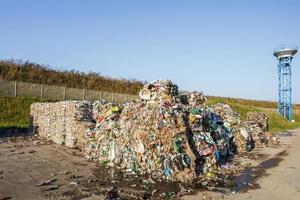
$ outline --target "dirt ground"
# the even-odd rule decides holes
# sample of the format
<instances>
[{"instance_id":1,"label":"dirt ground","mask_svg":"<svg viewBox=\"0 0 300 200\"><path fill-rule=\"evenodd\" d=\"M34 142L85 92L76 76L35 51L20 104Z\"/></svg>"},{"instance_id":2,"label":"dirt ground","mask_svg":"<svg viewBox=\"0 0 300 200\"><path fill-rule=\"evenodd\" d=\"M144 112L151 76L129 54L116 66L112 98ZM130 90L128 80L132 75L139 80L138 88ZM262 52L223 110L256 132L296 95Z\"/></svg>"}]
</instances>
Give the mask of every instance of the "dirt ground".
<instances>
[{"instance_id":1,"label":"dirt ground","mask_svg":"<svg viewBox=\"0 0 300 200\"><path fill-rule=\"evenodd\" d=\"M200 193L183 197L186 199L196 200L205 198L212 199L239 200L244 200L248 199L257 200L265 199L280 200L300 200L300 171L299 173L300 165L300 129L296 129L282 134L280 138L281 148L274 149L270 148L260 150L265 154L271 155L271 158L265 159L257 165L249 168L246 170L240 179L243 185L252 186L243 188L237 193L230 192L225 194L223 193L210 192Z\"/></svg>"},{"instance_id":2,"label":"dirt ground","mask_svg":"<svg viewBox=\"0 0 300 200\"><path fill-rule=\"evenodd\" d=\"M148 177L126 177L112 169L101 166L80 156L80 151L73 149L68 149L64 147L45 142L33 136L28 137L4 137L0 138L0 200L7 199L91 199L113 199L117 188L123 199L166 199L178 197L174 193L181 193L181 198L186 199L268 199L269 195L273 195L275 199L281 199L278 197L288 197L291 199L299 199L300 193L300 174L297 170L300 166L300 129L299 129L281 136L283 146L279 148L273 148L257 149L249 155L243 156L236 158L235 162L246 168L242 173L238 173L235 181L237 185L234 190L225 188L214 188L214 191L198 190L194 188L182 187L181 185L168 182L157 182ZM264 194L266 198L258 198L263 196Z\"/></svg>"}]
</instances>

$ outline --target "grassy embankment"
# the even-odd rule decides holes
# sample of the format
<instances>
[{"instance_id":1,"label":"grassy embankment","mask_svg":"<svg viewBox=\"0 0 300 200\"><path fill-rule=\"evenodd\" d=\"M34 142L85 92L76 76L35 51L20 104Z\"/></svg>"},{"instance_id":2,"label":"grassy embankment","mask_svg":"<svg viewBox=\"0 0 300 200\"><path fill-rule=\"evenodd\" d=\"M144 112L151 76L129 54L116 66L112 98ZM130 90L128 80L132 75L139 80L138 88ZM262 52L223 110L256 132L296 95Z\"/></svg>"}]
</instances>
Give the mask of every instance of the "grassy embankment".
<instances>
[{"instance_id":1,"label":"grassy embankment","mask_svg":"<svg viewBox=\"0 0 300 200\"><path fill-rule=\"evenodd\" d=\"M208 101L207 104L210 105L220 102L225 103L231 106L236 112L240 113L240 115L242 120L246 118L247 112L252 111L263 112L267 114L269 118L269 127L271 132L278 132L295 128L300 127L300 115L293 115L293 120L294 118L295 122L289 122L284 118L279 115L275 112L270 110L265 110L262 108L277 108L277 102L259 101L243 99L238 99L222 97L208 97ZM294 109L299 109L300 105L298 104L293 106Z\"/></svg>"},{"instance_id":2,"label":"grassy embankment","mask_svg":"<svg viewBox=\"0 0 300 200\"><path fill-rule=\"evenodd\" d=\"M264 107L269 108L270 106L270 102L266 102L265 104L260 101L247 100L241 100L240 98L238 103L236 99L229 98L215 97L208 97L208 105L214 104L218 102L222 102L230 105L236 112L240 113L242 120L246 117L246 112L252 111L265 112L269 117L270 131L275 132L291 129L295 128L300 127L300 115L294 115L294 123L289 122L277 114L273 111L267 111L259 109ZM28 128L28 120L30 105L35 102L40 102L40 99L27 98L17 97L0 97L0 128L8 128L12 127L17 128ZM251 101L251 105L249 102L247 101Z\"/></svg>"},{"instance_id":3,"label":"grassy embankment","mask_svg":"<svg viewBox=\"0 0 300 200\"><path fill-rule=\"evenodd\" d=\"M136 94L143 87L143 82L133 79L129 79L121 78L117 79L108 77L96 72L81 72L73 70L59 70L49 66L35 63L34 62L18 60L0 60L0 79L15 81L20 81L30 83L53 85L62 86L73 88L77 88L95 90L99 91L119 93L130 94Z\"/></svg>"},{"instance_id":4,"label":"grassy embankment","mask_svg":"<svg viewBox=\"0 0 300 200\"><path fill-rule=\"evenodd\" d=\"M30 105L35 102L40 102L40 99L27 98L21 97L0 97L0 128L27 128L28 126L28 121L29 115Z\"/></svg>"}]
</instances>

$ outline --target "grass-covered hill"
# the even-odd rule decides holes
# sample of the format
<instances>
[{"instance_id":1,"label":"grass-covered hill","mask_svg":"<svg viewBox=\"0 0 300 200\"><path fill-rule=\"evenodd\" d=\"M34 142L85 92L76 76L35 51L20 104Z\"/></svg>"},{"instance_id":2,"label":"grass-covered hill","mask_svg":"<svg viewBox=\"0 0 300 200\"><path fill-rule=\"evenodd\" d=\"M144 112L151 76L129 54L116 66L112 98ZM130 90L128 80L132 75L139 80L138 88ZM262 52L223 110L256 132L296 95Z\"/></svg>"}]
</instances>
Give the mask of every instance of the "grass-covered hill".
<instances>
[{"instance_id":1,"label":"grass-covered hill","mask_svg":"<svg viewBox=\"0 0 300 200\"><path fill-rule=\"evenodd\" d=\"M0 60L0 78L8 80L14 80L27 82L32 83L38 83L63 86L75 88L80 88L96 90L119 93L136 94L141 88L143 84L141 81L134 80L120 79L115 79L103 76L99 73L93 72L86 73L73 70L68 71L66 70L56 70L45 65L37 64L32 62L19 60Z\"/></svg>"}]
</instances>

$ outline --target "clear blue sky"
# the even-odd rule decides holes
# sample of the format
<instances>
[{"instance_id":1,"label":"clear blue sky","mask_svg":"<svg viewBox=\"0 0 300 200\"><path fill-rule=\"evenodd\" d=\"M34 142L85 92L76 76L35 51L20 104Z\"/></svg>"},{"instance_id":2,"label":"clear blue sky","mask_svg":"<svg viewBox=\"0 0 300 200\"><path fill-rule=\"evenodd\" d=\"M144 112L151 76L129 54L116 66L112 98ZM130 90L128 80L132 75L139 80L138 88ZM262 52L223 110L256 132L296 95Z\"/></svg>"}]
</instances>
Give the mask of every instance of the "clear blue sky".
<instances>
[{"instance_id":1,"label":"clear blue sky","mask_svg":"<svg viewBox=\"0 0 300 200\"><path fill-rule=\"evenodd\" d=\"M109 0L105 1L45 0L0 0L0 59L6 59L11 58L28 60L62 69L74 69L82 71L95 71L105 75L117 78L123 77L149 81L156 79L172 79L182 90L200 90L209 95L228 96L256 99L277 100L277 82L276 59L272 54L273 48L283 44L291 44L300 45L300 0L248 0L224 1L154 0ZM300 103L300 53L293 59L293 98L294 102Z\"/></svg>"}]
</instances>

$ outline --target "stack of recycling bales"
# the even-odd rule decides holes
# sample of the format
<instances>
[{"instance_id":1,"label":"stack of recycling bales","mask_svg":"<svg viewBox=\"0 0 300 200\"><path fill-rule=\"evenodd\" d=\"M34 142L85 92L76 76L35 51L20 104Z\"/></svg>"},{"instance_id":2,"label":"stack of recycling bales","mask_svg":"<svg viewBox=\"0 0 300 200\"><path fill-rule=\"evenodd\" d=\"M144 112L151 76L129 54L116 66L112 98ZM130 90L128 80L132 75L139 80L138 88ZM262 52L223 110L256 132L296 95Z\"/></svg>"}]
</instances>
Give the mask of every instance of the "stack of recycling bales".
<instances>
[{"instance_id":1,"label":"stack of recycling bales","mask_svg":"<svg viewBox=\"0 0 300 200\"><path fill-rule=\"evenodd\" d=\"M257 124L262 130L263 132L268 131L268 116L267 118L266 114L257 112L248 112L247 115L247 121L251 122L253 124Z\"/></svg>"},{"instance_id":2,"label":"stack of recycling bales","mask_svg":"<svg viewBox=\"0 0 300 200\"><path fill-rule=\"evenodd\" d=\"M194 92L183 95L178 95L178 87L170 81L154 81L144 86L140 92L139 99L123 105L111 103L101 100L93 103L76 101L69 101L54 103L39 103L31 105L32 124L33 130L41 136L59 144L64 144L69 147L78 147L86 157L113 166L130 173L147 174L156 179L166 179L185 182L190 182L203 175L213 174L219 171L220 166L236 151L240 152L249 151L255 146L263 144L270 140L267 133L267 117L259 113L249 113L246 121L241 122L239 115L231 109L229 105L220 103L212 106L205 106L206 98L202 93Z\"/></svg>"},{"instance_id":3,"label":"stack of recycling bales","mask_svg":"<svg viewBox=\"0 0 300 200\"><path fill-rule=\"evenodd\" d=\"M140 94L141 98L126 105L120 114L121 108L115 105L107 104L101 105L103 112L99 112L98 118L104 119L97 123L96 127L87 132L87 136L90 138L85 151L87 156L99 159L101 162L110 164L123 169L129 172L146 173L150 174L156 177L172 178L177 180L181 177L180 173L175 175L174 170L186 173L186 179L191 179L193 172L191 165L191 160L189 155L193 154L189 149L185 132L185 125L182 115L184 114L178 98L178 91L177 86L168 81L158 81L145 85Z\"/></svg>"},{"instance_id":4,"label":"stack of recycling bales","mask_svg":"<svg viewBox=\"0 0 300 200\"><path fill-rule=\"evenodd\" d=\"M274 135L268 132L268 117L264 113L256 112L248 112L247 115L246 120L242 121L241 122L239 114L235 112L231 109L229 105L221 103L210 106L216 114L222 118L225 126L229 131L229 138L232 138L232 143L234 146L234 151L238 153L242 153L250 151L256 147L264 147L267 145L278 143L277 142L276 138L272 136Z\"/></svg>"},{"instance_id":5,"label":"stack of recycling bales","mask_svg":"<svg viewBox=\"0 0 300 200\"><path fill-rule=\"evenodd\" d=\"M206 99L202 93L194 92L186 96L187 102L183 103L182 98L178 94L178 87L170 81L155 81L144 86L140 93L140 99L132 102L126 105L120 113L121 108L115 109L116 105L108 104L101 104L100 107L103 112L99 112L97 119L102 119L94 129L90 129L86 134L86 142L85 155L90 158L98 159L103 163L108 163L125 170L129 172L144 173L150 174L154 177L187 182L194 180L199 174L213 172L217 169L221 160L225 160L230 153L230 147L228 135L229 131L224 125L221 118L216 115L211 109L204 107Z\"/></svg>"},{"instance_id":6,"label":"stack of recycling bales","mask_svg":"<svg viewBox=\"0 0 300 200\"><path fill-rule=\"evenodd\" d=\"M248 111L246 120L241 123L241 132L244 137L247 138L248 143L247 148L247 150L251 150L255 147L264 147L268 145L272 145L277 143L277 138L272 135L274 134L269 133L268 130L268 118L264 113L254 112L249 112Z\"/></svg>"},{"instance_id":7,"label":"stack of recycling bales","mask_svg":"<svg viewBox=\"0 0 300 200\"><path fill-rule=\"evenodd\" d=\"M231 107L229 105L222 103L218 103L216 104L211 106L211 108L217 116L221 117L223 120L224 125L228 131L229 131L228 136L230 139L230 143L232 152L236 152L241 153L252 149L249 149L249 145L251 141L249 139L249 135L245 135L245 131L243 127L241 127L241 122L239 114L233 111Z\"/></svg>"},{"instance_id":8,"label":"stack of recycling bales","mask_svg":"<svg viewBox=\"0 0 300 200\"><path fill-rule=\"evenodd\" d=\"M81 141L80 136L87 128L93 124L92 121L93 119L91 114L92 112L92 107L89 102L73 101L62 101L64 102L48 103L35 103L31 105L30 112L30 125L33 133L38 134L43 138L50 140L57 144L66 145L67 147L74 148L78 147Z\"/></svg>"},{"instance_id":9,"label":"stack of recycling bales","mask_svg":"<svg viewBox=\"0 0 300 200\"><path fill-rule=\"evenodd\" d=\"M189 96L189 121L188 125L191 129L190 133L193 137L192 143L194 143L196 148L195 155L197 155L196 166L195 170L198 175L202 173L214 173L218 169L219 165L227 159L233 153L231 148L230 141L231 136L228 128L224 125L223 118L214 111L212 107L204 107L204 101L198 101L202 103L194 104L194 96L198 96L198 99L203 99L203 93L190 93Z\"/></svg>"}]
</instances>

